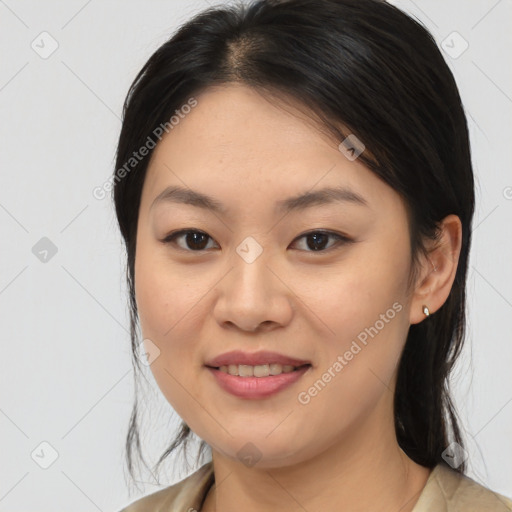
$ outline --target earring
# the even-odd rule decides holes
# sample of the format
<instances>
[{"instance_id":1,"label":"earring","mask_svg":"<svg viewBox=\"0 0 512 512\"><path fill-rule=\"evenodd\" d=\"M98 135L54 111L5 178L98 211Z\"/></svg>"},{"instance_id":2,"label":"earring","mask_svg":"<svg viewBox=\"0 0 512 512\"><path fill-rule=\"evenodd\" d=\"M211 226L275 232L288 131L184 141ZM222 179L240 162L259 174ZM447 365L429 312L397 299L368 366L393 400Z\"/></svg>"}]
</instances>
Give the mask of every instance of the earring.
<instances>
[{"instance_id":1,"label":"earring","mask_svg":"<svg viewBox=\"0 0 512 512\"><path fill-rule=\"evenodd\" d=\"M430 315L429 308L425 305L423 305L423 312L427 318Z\"/></svg>"}]
</instances>

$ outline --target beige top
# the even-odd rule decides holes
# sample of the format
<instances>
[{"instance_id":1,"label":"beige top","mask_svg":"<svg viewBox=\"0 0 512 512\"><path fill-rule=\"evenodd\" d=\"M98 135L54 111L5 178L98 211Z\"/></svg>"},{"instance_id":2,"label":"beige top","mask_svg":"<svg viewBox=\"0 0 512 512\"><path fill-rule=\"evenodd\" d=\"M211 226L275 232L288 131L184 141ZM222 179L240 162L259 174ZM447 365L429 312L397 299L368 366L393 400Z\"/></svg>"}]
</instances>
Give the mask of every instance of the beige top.
<instances>
[{"instance_id":1,"label":"beige top","mask_svg":"<svg viewBox=\"0 0 512 512\"><path fill-rule=\"evenodd\" d=\"M512 511L512 500L494 492L483 486L466 476L461 475L445 464L438 464L431 472L424 488L412 512L507 512ZM200 512L204 500L209 489L214 482L214 478L212 462L209 462L186 478L175 484L139 499L119 512L189 512L195 511Z\"/></svg>"}]
</instances>

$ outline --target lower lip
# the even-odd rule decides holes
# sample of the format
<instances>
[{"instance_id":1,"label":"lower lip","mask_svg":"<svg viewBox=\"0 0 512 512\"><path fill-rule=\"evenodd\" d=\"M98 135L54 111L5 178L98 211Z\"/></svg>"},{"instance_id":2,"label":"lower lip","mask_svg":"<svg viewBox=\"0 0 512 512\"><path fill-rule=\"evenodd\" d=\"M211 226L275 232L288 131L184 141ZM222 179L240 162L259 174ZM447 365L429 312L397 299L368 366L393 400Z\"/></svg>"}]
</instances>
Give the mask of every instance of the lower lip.
<instances>
[{"instance_id":1,"label":"lower lip","mask_svg":"<svg viewBox=\"0 0 512 512\"><path fill-rule=\"evenodd\" d=\"M278 375L263 377L243 377L231 375L215 368L207 367L208 370L213 374L221 388L238 397L248 399L256 399L269 397L283 390L301 378L308 370L312 366L308 365L292 372L284 373Z\"/></svg>"}]
</instances>

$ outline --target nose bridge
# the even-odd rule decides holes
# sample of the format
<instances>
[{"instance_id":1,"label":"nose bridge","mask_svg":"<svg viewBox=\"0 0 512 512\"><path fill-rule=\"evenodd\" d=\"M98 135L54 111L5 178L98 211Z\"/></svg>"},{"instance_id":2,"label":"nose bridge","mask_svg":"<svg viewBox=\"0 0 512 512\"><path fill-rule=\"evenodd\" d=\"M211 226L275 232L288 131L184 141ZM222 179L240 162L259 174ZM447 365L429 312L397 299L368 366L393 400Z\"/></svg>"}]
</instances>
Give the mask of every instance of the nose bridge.
<instances>
[{"instance_id":1,"label":"nose bridge","mask_svg":"<svg viewBox=\"0 0 512 512\"><path fill-rule=\"evenodd\" d=\"M233 324L245 330L254 331L260 324L271 325L288 323L291 319L292 309L286 292L286 288L275 275L274 264L271 260L272 249L266 247L253 236L247 236L233 251L231 262L232 270L220 286L220 294L214 309L217 322ZM265 237L261 237L262 242Z\"/></svg>"},{"instance_id":2,"label":"nose bridge","mask_svg":"<svg viewBox=\"0 0 512 512\"><path fill-rule=\"evenodd\" d=\"M268 281L272 274L267 266L269 262L269 256L272 251L268 246L268 244L264 247L261 236L260 238L261 243L253 236L247 236L236 248L233 256L234 270L233 283L236 287L237 291L250 297L269 289L271 285Z\"/></svg>"}]
</instances>

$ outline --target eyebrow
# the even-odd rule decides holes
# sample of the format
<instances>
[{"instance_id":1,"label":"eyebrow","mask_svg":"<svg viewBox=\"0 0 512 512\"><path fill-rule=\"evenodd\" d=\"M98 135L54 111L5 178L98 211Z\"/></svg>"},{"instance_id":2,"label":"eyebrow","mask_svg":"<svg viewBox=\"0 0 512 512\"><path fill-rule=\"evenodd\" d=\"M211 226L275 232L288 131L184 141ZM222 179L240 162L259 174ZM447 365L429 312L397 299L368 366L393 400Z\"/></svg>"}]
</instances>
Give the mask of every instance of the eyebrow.
<instances>
[{"instance_id":1,"label":"eyebrow","mask_svg":"<svg viewBox=\"0 0 512 512\"><path fill-rule=\"evenodd\" d=\"M308 191L286 199L277 201L275 205L275 213L288 213L294 211L302 211L308 208L315 206L331 204L337 202L345 202L369 207L367 200L354 191L346 187L328 187L314 191ZM221 202L212 197L191 189L178 186L170 186L165 189L155 198L150 207L151 210L156 204L168 202L190 205L224 215L229 211Z\"/></svg>"}]
</instances>

